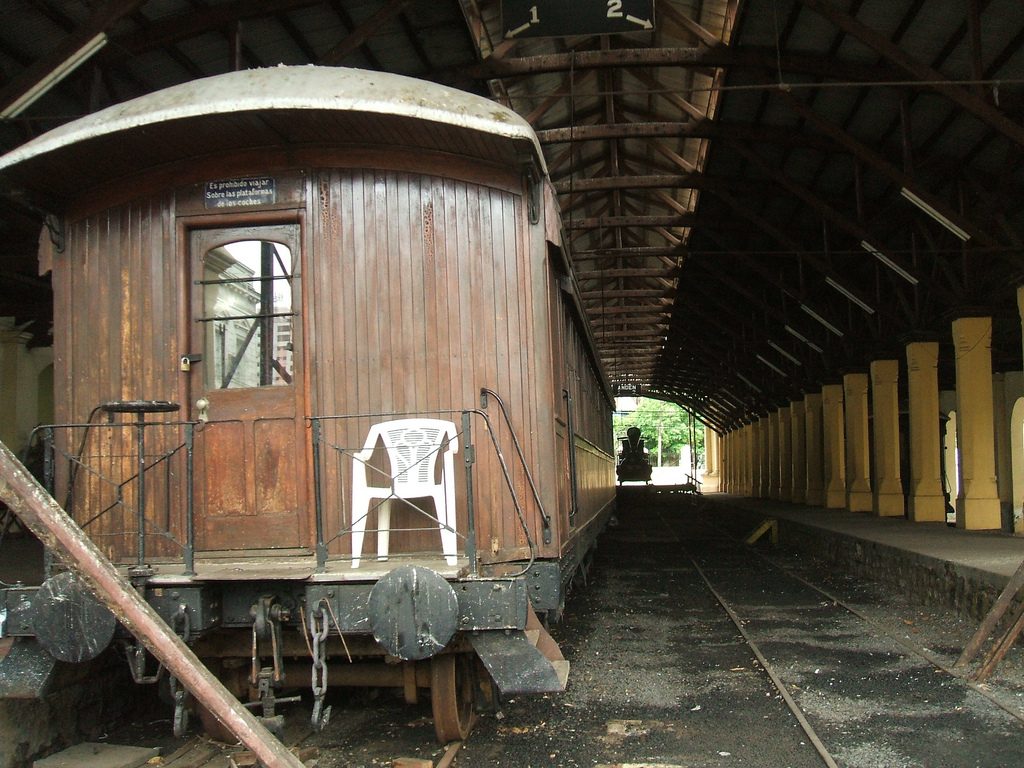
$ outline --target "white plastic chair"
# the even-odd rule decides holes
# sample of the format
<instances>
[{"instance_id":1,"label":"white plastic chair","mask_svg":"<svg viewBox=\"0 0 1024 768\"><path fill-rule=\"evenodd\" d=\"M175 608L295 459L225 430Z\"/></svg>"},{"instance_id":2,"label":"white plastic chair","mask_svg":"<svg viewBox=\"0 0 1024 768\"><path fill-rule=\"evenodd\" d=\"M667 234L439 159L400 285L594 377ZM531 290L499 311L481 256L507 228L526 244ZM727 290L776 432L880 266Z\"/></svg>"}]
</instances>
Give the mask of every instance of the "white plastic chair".
<instances>
[{"instance_id":1,"label":"white plastic chair","mask_svg":"<svg viewBox=\"0 0 1024 768\"><path fill-rule=\"evenodd\" d=\"M455 424L445 420L422 418L409 418L378 423L371 427L362 450L354 455L352 489L352 567L357 568L360 563L367 519L372 499L433 499L444 555L449 565L455 566L457 562L457 543L453 456L459 450ZM390 530L390 507L383 500L378 506L377 560L388 558ZM391 464L391 476L368 465L379 440L382 444ZM441 481L434 481L438 458L443 459ZM372 485L373 475L386 481L387 485Z\"/></svg>"}]
</instances>

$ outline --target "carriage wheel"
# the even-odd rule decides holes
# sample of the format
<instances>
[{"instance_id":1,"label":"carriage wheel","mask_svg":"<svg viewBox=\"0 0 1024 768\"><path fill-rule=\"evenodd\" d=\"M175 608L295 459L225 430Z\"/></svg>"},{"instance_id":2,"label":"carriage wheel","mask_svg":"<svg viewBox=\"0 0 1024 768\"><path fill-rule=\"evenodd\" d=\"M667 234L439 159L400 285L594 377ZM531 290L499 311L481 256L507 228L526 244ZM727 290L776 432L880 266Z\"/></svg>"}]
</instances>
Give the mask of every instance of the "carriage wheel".
<instances>
[{"instance_id":1,"label":"carriage wheel","mask_svg":"<svg viewBox=\"0 0 1024 768\"><path fill-rule=\"evenodd\" d=\"M472 657L465 654L442 654L431 659L431 703L436 735L441 744L463 739L467 737L476 720L476 714L474 708L474 689L475 675Z\"/></svg>"},{"instance_id":2,"label":"carriage wheel","mask_svg":"<svg viewBox=\"0 0 1024 768\"><path fill-rule=\"evenodd\" d=\"M218 718L208 709L198 701L195 701L195 709L201 724L203 732L206 736L214 740L229 744L236 743L238 740L232 731L222 724Z\"/></svg>"}]
</instances>

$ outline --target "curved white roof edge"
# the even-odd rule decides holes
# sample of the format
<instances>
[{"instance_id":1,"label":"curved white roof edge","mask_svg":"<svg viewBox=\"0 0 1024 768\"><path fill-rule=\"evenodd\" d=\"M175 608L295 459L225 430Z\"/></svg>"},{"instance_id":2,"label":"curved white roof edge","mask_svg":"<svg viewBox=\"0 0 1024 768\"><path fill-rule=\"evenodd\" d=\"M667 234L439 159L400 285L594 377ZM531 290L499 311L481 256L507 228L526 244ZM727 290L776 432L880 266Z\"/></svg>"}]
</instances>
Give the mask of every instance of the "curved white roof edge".
<instances>
[{"instance_id":1,"label":"curved white roof edge","mask_svg":"<svg viewBox=\"0 0 1024 768\"><path fill-rule=\"evenodd\" d=\"M79 142L168 121L206 115L265 110L319 110L364 112L406 116L531 142L542 169L546 172L543 154L532 126L515 112L489 99L430 82L395 74L340 67L282 66L238 71L194 80L157 91L104 109L58 127L0 157L0 170Z\"/></svg>"}]
</instances>

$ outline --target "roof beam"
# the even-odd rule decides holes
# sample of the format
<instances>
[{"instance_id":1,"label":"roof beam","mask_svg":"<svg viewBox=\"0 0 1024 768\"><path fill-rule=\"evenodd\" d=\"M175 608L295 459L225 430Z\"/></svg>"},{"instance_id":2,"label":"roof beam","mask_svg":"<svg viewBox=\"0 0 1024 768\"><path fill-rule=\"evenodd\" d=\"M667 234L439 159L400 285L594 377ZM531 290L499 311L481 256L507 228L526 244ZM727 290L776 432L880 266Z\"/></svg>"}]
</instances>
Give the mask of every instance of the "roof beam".
<instances>
[{"instance_id":1,"label":"roof beam","mask_svg":"<svg viewBox=\"0 0 1024 768\"><path fill-rule=\"evenodd\" d=\"M730 138L739 140L788 144L796 144L825 150L834 147L833 143L824 141L815 135L795 134L791 129L749 124L723 123L704 118L698 120L676 121L657 121L604 123L537 130L538 141L543 145L571 142L606 141L613 139L684 138Z\"/></svg>"},{"instance_id":2,"label":"roof beam","mask_svg":"<svg viewBox=\"0 0 1024 768\"><path fill-rule=\"evenodd\" d=\"M872 49L922 82L922 86L927 87L945 96L988 126L1019 145L1024 146L1024 127L1010 119L1002 112L967 89L950 81L943 74L911 56L883 35L859 22L826 0L801 0L806 8L814 11L862 43Z\"/></svg>"},{"instance_id":3,"label":"roof beam","mask_svg":"<svg viewBox=\"0 0 1024 768\"><path fill-rule=\"evenodd\" d=\"M364 45L368 40L379 32L381 28L403 12L407 6L411 4L412 0L391 0L352 31L334 47L321 57L319 64L324 65L338 65L354 52Z\"/></svg>"},{"instance_id":4,"label":"roof beam","mask_svg":"<svg viewBox=\"0 0 1024 768\"><path fill-rule=\"evenodd\" d=\"M984 230L921 187L913 177L903 172L884 158L861 143L840 127L822 118L811 108L799 99L787 93L780 93L783 102L816 129L828 136L840 146L844 148L860 161L873 168L891 181L894 185L908 190L952 222L967 232L979 242L990 247L1000 244Z\"/></svg>"},{"instance_id":5,"label":"roof beam","mask_svg":"<svg viewBox=\"0 0 1024 768\"><path fill-rule=\"evenodd\" d=\"M621 227L686 227L694 225L698 220L696 213L677 215L639 215L617 216L604 216L574 219L563 223L568 230L580 230Z\"/></svg>"},{"instance_id":6,"label":"roof beam","mask_svg":"<svg viewBox=\"0 0 1024 768\"><path fill-rule=\"evenodd\" d=\"M666 299L664 304L643 304L619 305L606 305L586 308L587 316L595 316L625 314L660 313L669 312L673 309L671 301Z\"/></svg>"},{"instance_id":7,"label":"roof beam","mask_svg":"<svg viewBox=\"0 0 1024 768\"><path fill-rule=\"evenodd\" d=\"M701 173L689 173L685 174L663 174L629 175L594 177L583 179L573 179L557 182L553 185L556 192L560 194L631 189L655 189L680 188L699 189L725 185L724 180L712 179Z\"/></svg>"},{"instance_id":8,"label":"roof beam","mask_svg":"<svg viewBox=\"0 0 1024 768\"><path fill-rule=\"evenodd\" d=\"M114 40L114 48L126 55L133 56L153 49L169 47L184 40L213 31L220 31L236 21L284 13L289 11L319 4L323 0L237 0L233 2L202 8L190 7L187 11L152 22L139 31L117 36Z\"/></svg>"},{"instance_id":9,"label":"roof beam","mask_svg":"<svg viewBox=\"0 0 1024 768\"><path fill-rule=\"evenodd\" d=\"M777 71L780 65L786 72L805 73L822 77L871 82L885 82L897 80L894 68L845 62L815 53L777 52L775 48L750 46L741 50L722 45L689 47L637 48L619 48L607 50L580 50L523 57L492 58L463 70L469 76L480 79L500 78L604 68L694 67L709 69L747 67Z\"/></svg>"}]
</instances>

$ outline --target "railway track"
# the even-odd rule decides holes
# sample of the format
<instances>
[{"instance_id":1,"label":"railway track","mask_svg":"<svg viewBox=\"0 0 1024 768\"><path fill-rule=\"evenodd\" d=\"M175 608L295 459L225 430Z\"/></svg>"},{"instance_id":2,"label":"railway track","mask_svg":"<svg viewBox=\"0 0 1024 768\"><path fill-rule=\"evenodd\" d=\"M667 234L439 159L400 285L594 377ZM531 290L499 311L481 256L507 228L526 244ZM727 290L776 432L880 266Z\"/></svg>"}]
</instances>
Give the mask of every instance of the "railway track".
<instances>
[{"instance_id":1,"label":"railway track","mask_svg":"<svg viewBox=\"0 0 1024 768\"><path fill-rule=\"evenodd\" d=\"M674 498L622 505L619 525L602 536L588 583L577 588L555 633L572 666L569 689L559 696L505 700L498 716L484 716L449 764L457 768L504 768L644 765L728 768L739 766L942 768L1014 766L1024 764L1020 703L1024 702L1024 676L997 680L985 690L942 671L953 662L974 626L948 627L950 616L908 604L870 584L846 578L780 546L766 559L722 528L728 512L712 503L703 512ZM410 707L396 694L356 690L335 697L331 722L321 734L307 731L308 701L286 711L286 743L318 750L317 768L389 765L398 757L415 766L442 766L447 750L434 741L429 702ZM1012 657L1005 665L1007 676L1021 668ZM230 768L230 764L210 762L194 768Z\"/></svg>"},{"instance_id":2,"label":"railway track","mask_svg":"<svg viewBox=\"0 0 1024 768\"><path fill-rule=\"evenodd\" d=\"M670 497L623 504L620 525L602 536L589 584L575 593L556 635L572 665L569 688L563 695L535 702L506 701L499 718L483 717L454 762L456 768L644 764L698 768L702 766L767 765L864 767L1002 766L1024 764L1024 745L1014 691L983 690L942 670L960 652L955 640L933 633L923 612L908 604L886 605L887 595L879 587L845 578L782 548L768 561L715 523L724 511L712 504L700 512L691 501ZM365 754L353 735L330 730L311 739L324 746L321 762L330 768L352 764ZM380 731L364 742L388 743L404 755L416 751L407 738L419 726L388 719L397 712L383 702L375 721ZM904 637L920 629L917 644Z\"/></svg>"},{"instance_id":3,"label":"railway track","mask_svg":"<svg viewBox=\"0 0 1024 768\"><path fill-rule=\"evenodd\" d=\"M894 765L1017 765L1024 755L1018 744L1024 724L1024 704L1017 695L968 680L952 670L958 649L936 652L915 641L901 624L876 620L851 602L759 550L745 545L716 525L709 513L695 518L693 531L704 546L697 553L692 543L683 543L683 550L703 584L729 618L825 766L834 767L861 762ZM913 720L944 718L946 738L903 751L900 747L914 727L899 721L910 710ZM967 734L985 729L982 723L1000 721L987 761L975 762L957 752L958 742ZM759 571L761 584L756 602L751 602L751 584L739 585L725 563L737 556L749 559L745 571ZM806 637L800 638L792 632L793 620L802 618ZM877 711L872 715L861 703L874 699ZM850 749L850 731L857 732L858 749ZM836 725L851 719L858 724L855 730ZM919 757L925 751L933 753L930 758Z\"/></svg>"}]
</instances>

